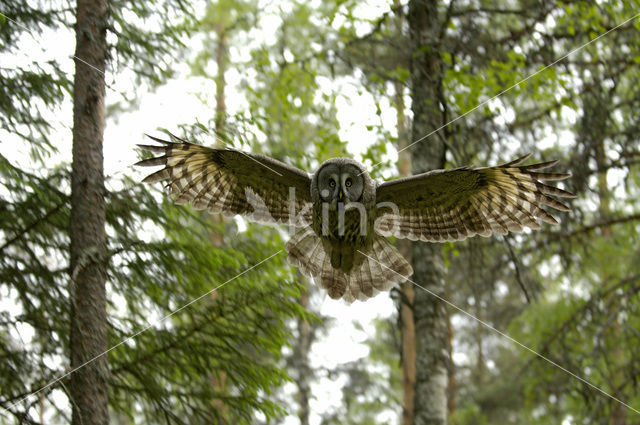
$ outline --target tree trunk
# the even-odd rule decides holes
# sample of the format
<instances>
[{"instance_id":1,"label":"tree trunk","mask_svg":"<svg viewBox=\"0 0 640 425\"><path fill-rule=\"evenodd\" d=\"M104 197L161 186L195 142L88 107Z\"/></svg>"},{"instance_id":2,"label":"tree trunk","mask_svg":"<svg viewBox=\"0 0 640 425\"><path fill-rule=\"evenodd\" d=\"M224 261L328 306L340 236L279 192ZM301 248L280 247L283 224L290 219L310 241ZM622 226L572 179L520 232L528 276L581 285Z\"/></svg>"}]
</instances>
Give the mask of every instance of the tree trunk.
<instances>
[{"instance_id":1,"label":"tree trunk","mask_svg":"<svg viewBox=\"0 0 640 425\"><path fill-rule=\"evenodd\" d=\"M597 173L597 192L599 203L598 207L599 219L603 222L608 222L611 218L610 191L608 184L606 164L607 164L607 157L605 140L607 132L607 125L610 118L608 108L601 105L608 105L612 100L601 91L596 91L594 97L585 102L585 108L591 109L585 112L584 120L588 122L585 132L593 147L596 161ZM615 344L609 366L611 373L609 380L612 386L613 393L616 397L624 399L624 395L616 393L616 387L623 388L625 363L624 354L621 345ZM627 425L627 408L618 402L612 404L612 408L609 421L609 425ZM615 342L622 338L621 325L617 316L611 320L609 334ZM605 287L609 284L611 277L604 266L600 271L601 286ZM609 242L612 236L612 229L609 225L601 227L602 239ZM610 309L615 311L620 298L614 298L611 303Z\"/></svg>"},{"instance_id":2,"label":"tree trunk","mask_svg":"<svg viewBox=\"0 0 640 425\"><path fill-rule=\"evenodd\" d=\"M586 150L592 150L596 161L598 208L599 220L605 223L611 219L610 191L607 178L607 163L606 140L610 115L607 105L611 104L612 100L598 84L596 89L584 96L583 115L580 130L579 140L584 143ZM612 388L608 390L616 397L624 399L624 395L617 391L624 392L623 385L625 378L623 371L625 362L623 348L620 344L616 344L607 364L610 374L607 378ZM621 403L612 403L609 421L609 425L626 425L627 410ZM612 318L608 332L597 338L601 338L605 334L614 341L619 341L622 337L620 323L617 316ZM598 268L601 285L606 288L612 278L605 264L601 263ZM609 244L612 237L612 228L607 225L600 227L602 240ZM616 311L620 298L613 298L609 307L610 311ZM606 346L607 340L600 343Z\"/></svg>"},{"instance_id":3,"label":"tree trunk","mask_svg":"<svg viewBox=\"0 0 640 425\"><path fill-rule=\"evenodd\" d=\"M225 88L226 84L225 76L228 60L227 47L227 28L224 22L216 25L215 31L217 38L216 52L215 54L217 69L217 73L215 78L216 92L215 97L216 105L215 126L216 132L223 134L225 130L226 118Z\"/></svg>"},{"instance_id":4,"label":"tree trunk","mask_svg":"<svg viewBox=\"0 0 640 425\"><path fill-rule=\"evenodd\" d=\"M107 20L107 0L78 0L77 7L76 40L76 68L73 93L74 111L70 241L70 281L71 311L70 346L71 367L75 368L92 361L72 374L69 388L72 402L72 425L108 425L108 364L106 355L102 355L108 347L105 285L106 275L106 253L104 185L102 144L105 122L105 82L104 73L107 54L106 34Z\"/></svg>"},{"instance_id":5,"label":"tree trunk","mask_svg":"<svg viewBox=\"0 0 640 425\"><path fill-rule=\"evenodd\" d=\"M416 287L413 312L415 324L416 344L416 377L414 415L414 424L419 425L443 425L447 423L448 347L447 312L444 304L424 290ZM414 0L409 3L409 27L412 52L411 74L413 123L412 128L412 137L415 141L442 126L443 114L440 106L441 74L438 40L439 26L437 0ZM412 244L412 263L414 271L412 280L432 292L444 297L444 264L441 244L417 242ZM410 147L413 174L444 167L445 147L439 136L435 134Z\"/></svg>"},{"instance_id":6,"label":"tree trunk","mask_svg":"<svg viewBox=\"0 0 640 425\"><path fill-rule=\"evenodd\" d=\"M225 76L228 60L227 47L227 27L225 22L220 22L215 25L214 29L217 38L216 45L215 56L217 71L214 81L216 86L215 103L216 101L214 122L216 135L224 135L226 127L226 113L227 115L225 94L226 84ZM225 220L223 214L211 214L210 218L214 226L211 236L212 244L216 247L220 247L224 245L224 224ZM223 148L223 144L219 142L220 138L216 137L216 147Z\"/></svg>"},{"instance_id":7,"label":"tree trunk","mask_svg":"<svg viewBox=\"0 0 640 425\"><path fill-rule=\"evenodd\" d=\"M226 112L225 93L226 85L225 74L227 66L227 51L226 38L227 30L225 22L218 22L214 28L217 39L216 44L215 59L217 68L217 72L214 80L216 88L215 99L216 104L214 121L215 129L217 135L223 135L225 130L226 118ZM224 239L225 235L225 219L222 213L208 215L213 225L210 235L212 245L217 248L223 247L225 243ZM227 394L228 375L224 370L218 370L211 373L211 383L214 393L221 394ZM229 423L228 412L224 398L217 398L213 404L218 418L218 422L225 423ZM209 297L212 304L216 303L219 296L219 292L215 291ZM223 148L223 144L219 142L218 136L216 138L216 147ZM210 421L214 422L213 417ZM210 214L205 211L204 214Z\"/></svg>"},{"instance_id":8,"label":"tree trunk","mask_svg":"<svg viewBox=\"0 0 640 425\"><path fill-rule=\"evenodd\" d=\"M313 333L310 325L308 321L298 318L296 325L298 332L298 337L294 344L293 363L295 366L295 382L298 389L297 399L299 407L298 416L300 421L300 425L309 425L311 392L310 383L312 376L312 371L309 359L309 355L313 338ZM305 288L301 294L300 304L306 311L309 306L309 282L301 273L297 273L300 282L304 284Z\"/></svg>"},{"instance_id":9,"label":"tree trunk","mask_svg":"<svg viewBox=\"0 0 640 425\"><path fill-rule=\"evenodd\" d=\"M450 417L454 415L456 411L456 400L455 396L456 388L456 382L454 370L453 353L453 340L454 330L449 316L447 316L447 350L448 380L446 393L447 399L447 416Z\"/></svg>"},{"instance_id":10,"label":"tree trunk","mask_svg":"<svg viewBox=\"0 0 640 425\"><path fill-rule=\"evenodd\" d=\"M414 409L416 373L415 327L413 314L414 294L414 285L410 282L403 282L401 286L401 297L399 309L400 314L401 334L402 341L401 346L401 356L403 376L402 381L403 392L402 411L402 425L414 425ZM404 111L405 107L404 98L404 86L399 82L394 82L395 91L394 104L397 114L397 124L398 140L397 147L400 151L397 165L399 177L405 177L411 174L411 160L408 150L403 150L409 143L407 127L407 121ZM397 241L399 252L411 262L411 244L409 240L401 239ZM393 4L399 9L399 1ZM401 22L396 30L401 31Z\"/></svg>"}]
</instances>

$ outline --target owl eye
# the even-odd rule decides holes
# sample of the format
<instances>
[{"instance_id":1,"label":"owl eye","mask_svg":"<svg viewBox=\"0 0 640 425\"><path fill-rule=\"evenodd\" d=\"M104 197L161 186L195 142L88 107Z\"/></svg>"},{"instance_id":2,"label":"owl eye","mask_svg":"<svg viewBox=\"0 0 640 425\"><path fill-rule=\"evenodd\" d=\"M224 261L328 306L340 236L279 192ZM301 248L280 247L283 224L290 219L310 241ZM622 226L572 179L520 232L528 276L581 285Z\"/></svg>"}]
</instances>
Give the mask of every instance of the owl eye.
<instances>
[{"instance_id":1,"label":"owl eye","mask_svg":"<svg viewBox=\"0 0 640 425\"><path fill-rule=\"evenodd\" d=\"M333 188L336 186L336 183L334 179L330 179L329 181L329 185L332 189Z\"/></svg>"},{"instance_id":2,"label":"owl eye","mask_svg":"<svg viewBox=\"0 0 640 425\"><path fill-rule=\"evenodd\" d=\"M351 187L352 183L352 181L349 177L347 180L346 178L345 185L347 187Z\"/></svg>"}]
</instances>

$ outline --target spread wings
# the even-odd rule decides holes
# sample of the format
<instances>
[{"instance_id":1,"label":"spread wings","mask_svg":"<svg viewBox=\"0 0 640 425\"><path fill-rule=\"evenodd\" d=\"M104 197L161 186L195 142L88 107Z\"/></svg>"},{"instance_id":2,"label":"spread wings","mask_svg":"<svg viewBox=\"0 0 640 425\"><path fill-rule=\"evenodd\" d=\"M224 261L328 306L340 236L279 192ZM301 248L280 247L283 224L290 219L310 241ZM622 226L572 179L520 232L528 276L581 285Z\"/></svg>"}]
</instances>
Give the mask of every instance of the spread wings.
<instances>
[{"instance_id":1,"label":"spread wings","mask_svg":"<svg viewBox=\"0 0 640 425\"><path fill-rule=\"evenodd\" d=\"M135 165L144 166L153 166L164 165L164 168L147 176L142 182L150 183L163 180L168 180L166 187L171 194L176 194L175 203L182 204L190 202L195 209L207 209L211 212L229 215L241 214L254 221L283 223L301 226L311 223L311 197L310 193L311 179L306 172L266 156L229 149L213 149L189 143L170 134L171 142L148 136L162 145L138 145L144 149L163 155L140 161Z\"/></svg>"},{"instance_id":2,"label":"spread wings","mask_svg":"<svg viewBox=\"0 0 640 425\"><path fill-rule=\"evenodd\" d=\"M493 233L503 234L520 231L526 226L535 229L541 228L537 219L557 225L555 218L541 207L545 205L561 211L569 211L569 207L551 197L571 198L576 196L568 192L542 183L543 181L567 179L571 174L535 172L553 166L558 161L554 161L524 166L517 166L527 159L527 155L512 162L495 167L472 169L466 167L449 170L437 170L380 184L377 188L378 215L375 228L378 233L387 236L434 242L455 241L476 235L489 236Z\"/></svg>"}]
</instances>

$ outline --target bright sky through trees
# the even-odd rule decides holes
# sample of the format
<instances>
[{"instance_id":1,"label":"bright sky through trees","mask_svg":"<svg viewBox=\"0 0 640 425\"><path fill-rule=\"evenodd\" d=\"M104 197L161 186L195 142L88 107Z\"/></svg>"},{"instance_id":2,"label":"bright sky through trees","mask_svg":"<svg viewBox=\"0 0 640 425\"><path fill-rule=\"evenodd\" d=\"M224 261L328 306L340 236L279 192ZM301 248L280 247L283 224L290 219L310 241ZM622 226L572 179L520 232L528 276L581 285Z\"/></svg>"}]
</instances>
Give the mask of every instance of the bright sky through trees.
<instances>
[{"instance_id":1,"label":"bright sky through trees","mask_svg":"<svg viewBox=\"0 0 640 425\"><path fill-rule=\"evenodd\" d=\"M561 168L575 174L565 187L579 194L559 226L505 238L477 239L442 246L447 268L447 299L626 402L638 407L637 375L638 301L638 136L638 20L614 31L617 25L636 16L637 2L543 2L547 8L527 8L528 1L497 2L491 7L473 2L439 3L444 24L438 53L443 71L438 101L442 103L442 124L456 120L454 124L420 142L421 146L435 140L447 142L446 167L493 164L532 151L537 160L559 159ZM251 252L251 248L271 249L286 232L258 230L237 217L228 230L239 244L201 259L197 247L212 245L196 233L211 230L186 207L169 206L166 194L139 192L136 184L146 173L132 166L140 157L134 144L147 142L144 133L159 136L162 128L179 135L186 126L211 122L216 96L214 60L205 64L206 77L192 75L192 59L207 46L202 32L195 31L171 62L178 73L157 88L121 62L110 62L107 75L107 123L104 137L105 173L111 202L125 218L132 207L117 196L128 192L159 209L133 212L142 218L136 226L119 217L106 228L116 254L112 280L108 283L118 338L207 291L192 282L205 282L220 270L235 269L271 253ZM338 44L301 46L308 49L343 50L343 57L326 61L344 66L333 74L306 70L318 83L313 104L335 107L339 138L357 160L369 154L366 163L386 161L377 171L386 178L396 175L397 104L411 119L410 67L399 58L409 50L406 34L394 34L390 2L342 3L329 28L315 11L306 23L342 34ZM452 405L447 407L459 424L482 424L510 420L538 425L548 421L570 425L591 418L616 425L635 420L632 412L547 363L537 361L488 327L451 310ZM386 294L348 306L320 294L310 297L316 312L329 318L309 354L311 367L320 372L312 382L311 423L315 424L346 407L344 388L353 369L331 374L346 363L387 355L377 384L388 388L387 376L399 361L394 340L386 345L393 356L372 349L383 323L395 327L397 304ZM259 1L259 21L230 45L226 82L226 113L231 117L269 98L264 92L252 97L241 84L270 86L260 69L255 54L265 44L265 53L296 64L300 40L283 40L279 32L284 17L298 10L302 3ZM50 135L56 150L39 159L21 136L0 127L1 157L38 176L62 174L71 161L72 98L67 92L52 110L37 98L29 107L52 123ZM75 35L70 27L20 35L16 50L0 52L2 66L50 68L54 59L72 79ZM27 314L39 286L29 279L32 267L5 265L0 272L25 276L26 290L10 279L1 283L0 312L7 321L6 332L25 352L40 343L41 330L29 323L40 323ZM10 218L2 226L3 241L20 232L10 224L40 213L41 203L22 202L34 198L58 199L10 171L0 186L1 211ZM8 248L6 259L33 255L40 269L51 269L55 279L65 272L63 213L52 229L36 229L32 240ZM127 254L147 265L159 260L152 252L129 248L119 229L142 229L132 245L164 240L181 247L161 258L191 256L205 271L153 267L136 269ZM58 351L22 365L28 372L29 387L6 390L10 396L40 384L40 368L54 373L69 361L64 354L65 341L53 341ZM113 354L120 374L142 346L152 350L161 339L150 332ZM282 134L270 137L256 123L244 123L267 153L283 144ZM279 262L263 273L272 281L291 288ZM123 19L160 29L163 22L156 13L147 22L126 9ZM399 423L402 419L395 404L378 415L379 423ZM234 281L219 291L230 299L253 282ZM69 413L68 397L57 387L50 398ZM575 49L575 54L518 86L519 82ZM135 287L145 281L138 276L158 275L161 286ZM190 321L187 314L161 330L180 329ZM295 400L297 388L291 383L283 384L287 401ZM141 302L144 314L128 315L129 302ZM54 188L68 194L70 183L56 176ZM292 111L303 106L299 98L282 102ZM191 377L224 381L228 377L194 373ZM393 95L398 80L405 92L401 103ZM525 303L522 290L533 287L534 301ZM300 423L293 409L283 420L288 424ZM118 399L120 406L143 406L142 402ZM56 413L44 403L45 423ZM200 142L215 145L212 135L201 135ZM132 293L124 292L129 275L134 283ZM320 11L325 2L314 0L310 8ZM510 86L514 90L481 104ZM201 312L212 304L204 303L190 312ZM173 287L166 276L180 276ZM169 14L166 21L179 21L179 17ZM409 143L427 135L413 134ZM67 316L61 312L49 325ZM291 346L278 352L291 355ZM195 8L204 13L205 1ZM2 29L15 23L1 21Z\"/></svg>"}]
</instances>

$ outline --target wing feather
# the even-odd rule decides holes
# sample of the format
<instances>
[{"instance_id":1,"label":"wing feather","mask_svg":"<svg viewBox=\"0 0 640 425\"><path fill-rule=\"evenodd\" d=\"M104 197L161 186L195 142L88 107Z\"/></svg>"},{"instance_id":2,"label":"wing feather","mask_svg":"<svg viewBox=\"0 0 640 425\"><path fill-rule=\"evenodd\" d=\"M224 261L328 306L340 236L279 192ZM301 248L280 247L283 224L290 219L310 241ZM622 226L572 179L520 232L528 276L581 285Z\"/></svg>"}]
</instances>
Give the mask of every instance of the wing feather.
<instances>
[{"instance_id":1,"label":"wing feather","mask_svg":"<svg viewBox=\"0 0 640 425\"><path fill-rule=\"evenodd\" d=\"M144 184L167 180L166 187L170 194L175 195L174 202L178 204L191 203L195 209L207 209L213 213L222 213L226 215L240 214L257 221L291 224L302 226L311 222L311 213L310 176L305 172L268 157L229 149L214 149L193 144L169 134L171 141L148 136L160 145L141 144L140 148L162 155L137 162L137 166L165 166L160 170L152 173L143 179ZM291 188L296 195L290 200Z\"/></svg>"},{"instance_id":2,"label":"wing feather","mask_svg":"<svg viewBox=\"0 0 640 425\"><path fill-rule=\"evenodd\" d=\"M392 235L400 238L436 242L461 240L475 235L489 236L493 233L502 234L522 231L525 227L540 229L540 220L552 224L558 224L557 220L543 207L547 207L560 211L570 211L569 207L555 198L574 198L573 193L541 182L546 181L560 181L572 176L567 173L539 172L554 165L559 161L550 161L528 165L520 165L531 155L526 155L500 166L474 169L464 167L451 170L437 170L422 174L379 184L376 193L376 202L390 202L398 207L398 214L394 214L393 209L387 208L378 210L375 228L378 233L387 236Z\"/></svg>"}]
</instances>

